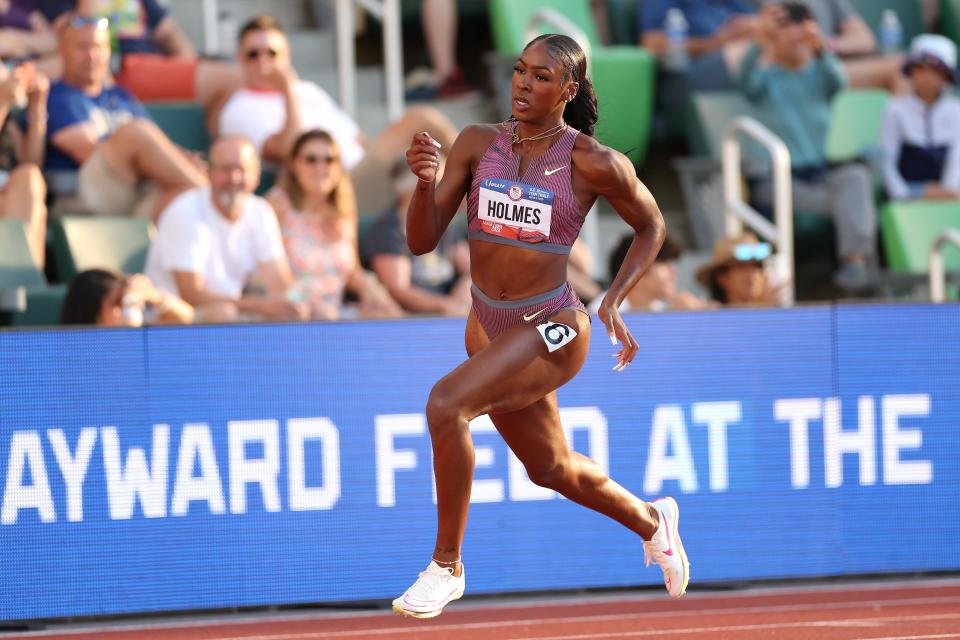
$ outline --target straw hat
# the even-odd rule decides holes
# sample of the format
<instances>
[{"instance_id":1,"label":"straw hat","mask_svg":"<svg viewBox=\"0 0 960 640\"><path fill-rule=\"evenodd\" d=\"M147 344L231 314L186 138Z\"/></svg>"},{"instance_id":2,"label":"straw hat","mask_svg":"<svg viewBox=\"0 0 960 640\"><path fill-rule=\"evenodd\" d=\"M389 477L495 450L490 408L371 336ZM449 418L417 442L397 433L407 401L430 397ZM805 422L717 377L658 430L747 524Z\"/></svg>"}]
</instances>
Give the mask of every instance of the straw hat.
<instances>
[{"instance_id":1,"label":"straw hat","mask_svg":"<svg viewBox=\"0 0 960 640\"><path fill-rule=\"evenodd\" d=\"M715 272L732 264L753 262L762 263L771 253L771 248L768 243L760 242L755 234L747 231L738 236L723 238L716 242L711 260L699 268L696 273L697 280L704 286L710 288Z\"/></svg>"}]
</instances>

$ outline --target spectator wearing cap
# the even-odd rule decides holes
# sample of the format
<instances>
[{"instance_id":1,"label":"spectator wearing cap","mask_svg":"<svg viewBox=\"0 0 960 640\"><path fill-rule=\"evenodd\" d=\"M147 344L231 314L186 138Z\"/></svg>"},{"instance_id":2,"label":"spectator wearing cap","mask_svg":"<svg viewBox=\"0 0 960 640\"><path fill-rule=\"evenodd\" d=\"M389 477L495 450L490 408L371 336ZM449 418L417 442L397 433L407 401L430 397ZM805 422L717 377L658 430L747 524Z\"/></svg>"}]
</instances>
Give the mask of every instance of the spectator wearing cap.
<instances>
[{"instance_id":1,"label":"spectator wearing cap","mask_svg":"<svg viewBox=\"0 0 960 640\"><path fill-rule=\"evenodd\" d=\"M733 306L778 306L782 285L774 285L767 274L765 263L771 254L771 246L767 243L759 241L753 233L744 233L739 236L721 239L715 244L712 259L698 270L696 276L699 282L710 291L712 298L721 304Z\"/></svg>"},{"instance_id":2,"label":"spectator wearing cap","mask_svg":"<svg viewBox=\"0 0 960 640\"><path fill-rule=\"evenodd\" d=\"M678 280L676 262L682 252L681 247L668 235L664 240L654 262L626 295L619 308L620 312L641 311L661 311L673 309L701 309L709 307L710 303L685 290L679 290L677 284ZM609 274L617 274L625 258L634 238L634 234L627 234L619 242L609 256ZM603 291L593 299L588 308L591 313L596 313L607 291Z\"/></svg>"},{"instance_id":3,"label":"spectator wearing cap","mask_svg":"<svg viewBox=\"0 0 960 640\"><path fill-rule=\"evenodd\" d=\"M913 40L903 71L910 81L911 92L892 99L888 105L882 126L883 172L885 186L889 197L896 200L913 199L960 199L960 100L949 91L956 80L956 47L952 41L941 35L923 34Z\"/></svg>"}]
</instances>

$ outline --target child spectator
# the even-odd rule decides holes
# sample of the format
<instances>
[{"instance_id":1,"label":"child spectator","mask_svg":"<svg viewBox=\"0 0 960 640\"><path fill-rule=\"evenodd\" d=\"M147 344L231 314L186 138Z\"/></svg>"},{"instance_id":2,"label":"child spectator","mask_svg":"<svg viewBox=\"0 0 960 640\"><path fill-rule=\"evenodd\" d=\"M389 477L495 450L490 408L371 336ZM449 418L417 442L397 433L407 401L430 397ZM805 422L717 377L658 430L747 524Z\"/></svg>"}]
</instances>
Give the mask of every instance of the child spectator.
<instances>
[{"instance_id":1,"label":"child spectator","mask_svg":"<svg viewBox=\"0 0 960 640\"><path fill-rule=\"evenodd\" d=\"M884 180L887 192L892 199L960 199L960 100L950 92L956 78L956 47L952 41L941 35L924 34L915 38L903 70L911 82L911 92L893 99L888 105L883 124L882 136Z\"/></svg>"}]
</instances>

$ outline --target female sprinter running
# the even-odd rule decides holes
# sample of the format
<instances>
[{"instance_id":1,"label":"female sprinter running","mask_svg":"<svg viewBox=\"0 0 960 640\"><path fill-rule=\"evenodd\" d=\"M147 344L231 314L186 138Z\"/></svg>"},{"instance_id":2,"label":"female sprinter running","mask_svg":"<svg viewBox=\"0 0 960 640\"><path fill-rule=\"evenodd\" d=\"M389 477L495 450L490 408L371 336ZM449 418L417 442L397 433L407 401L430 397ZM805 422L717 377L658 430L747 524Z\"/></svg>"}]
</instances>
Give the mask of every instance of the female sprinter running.
<instances>
[{"instance_id":1,"label":"female sprinter running","mask_svg":"<svg viewBox=\"0 0 960 640\"><path fill-rule=\"evenodd\" d=\"M433 251L466 194L474 301L464 335L469 358L433 386L426 409L434 457L439 527L431 563L413 585L392 603L395 612L418 618L431 618L464 593L465 573L460 560L474 470L474 451L467 422L485 413L524 466L532 481L617 521L643 537L647 564L653 559L661 567L669 594L677 598L685 592L690 570L678 533L678 507L671 497L647 504L610 479L596 463L569 448L559 418L556 389L573 378L584 362L589 348L590 318L566 279L568 253L592 204L602 195L635 231L634 241L598 312L614 345L622 343L615 370L624 370L639 349L618 310L621 301L654 259L664 238L664 225L658 206L625 156L598 143L592 136L597 116L596 98L586 74L585 53L570 37L546 34L528 43L515 66L512 83L512 120L498 125L472 125L455 140L438 186L439 146L427 132L415 134L406 161L419 180L406 221L408 243L415 255Z\"/></svg>"}]
</instances>

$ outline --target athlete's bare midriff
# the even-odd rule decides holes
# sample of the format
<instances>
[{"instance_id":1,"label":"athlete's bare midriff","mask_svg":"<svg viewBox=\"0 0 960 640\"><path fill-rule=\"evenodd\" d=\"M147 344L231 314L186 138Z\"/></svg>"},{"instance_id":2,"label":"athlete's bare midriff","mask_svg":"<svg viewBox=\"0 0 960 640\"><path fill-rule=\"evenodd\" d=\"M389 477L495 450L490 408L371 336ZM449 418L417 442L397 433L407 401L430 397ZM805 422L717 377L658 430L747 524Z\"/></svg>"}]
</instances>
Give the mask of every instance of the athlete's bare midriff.
<instances>
[{"instance_id":1,"label":"athlete's bare midriff","mask_svg":"<svg viewBox=\"0 0 960 640\"><path fill-rule=\"evenodd\" d=\"M474 284L489 297L504 300L515 300L530 297L553 289L563 284L567 279L567 255L538 253L527 249L496 244L479 240L470 240L471 276Z\"/></svg>"}]
</instances>

